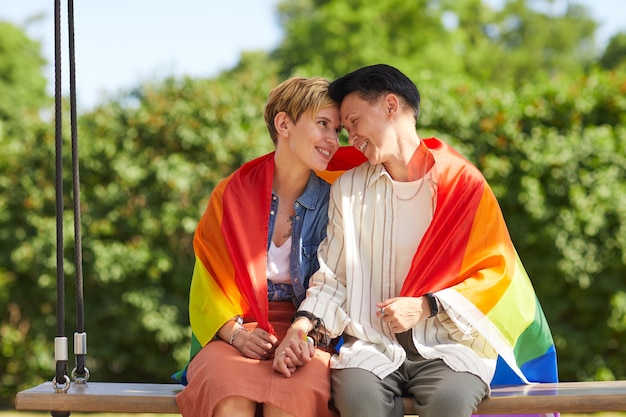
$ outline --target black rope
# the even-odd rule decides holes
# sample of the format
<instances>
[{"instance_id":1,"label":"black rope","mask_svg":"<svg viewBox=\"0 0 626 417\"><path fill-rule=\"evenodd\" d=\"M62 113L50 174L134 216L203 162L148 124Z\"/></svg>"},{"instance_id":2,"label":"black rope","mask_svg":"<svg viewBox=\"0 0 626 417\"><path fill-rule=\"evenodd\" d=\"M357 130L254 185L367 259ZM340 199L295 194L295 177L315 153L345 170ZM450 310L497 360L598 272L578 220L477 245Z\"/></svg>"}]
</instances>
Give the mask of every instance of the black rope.
<instances>
[{"instance_id":1,"label":"black rope","mask_svg":"<svg viewBox=\"0 0 626 417\"><path fill-rule=\"evenodd\" d=\"M71 382L67 374L67 354L68 346L65 334L65 297L63 216L64 212L63 195L63 159L62 114L61 39L61 0L54 0L55 71L55 165L56 177L55 181L56 197L56 231L57 235L56 246L57 270L57 337L55 343L56 372L53 385L56 392L67 392ZM78 332L84 337L82 257L82 246L80 230L80 200L78 166L78 150L75 81L74 26L73 5L73 0L68 0L68 9L70 56L70 91L72 154L74 210L75 248L77 323ZM86 345L81 343L81 354L76 355L76 368L72 373L73 377L78 376L77 380L87 381L88 373L84 365ZM70 412L51 411L52 417L68 417ZM79 342L87 339L78 339ZM77 341L75 337L75 350Z\"/></svg>"},{"instance_id":2,"label":"black rope","mask_svg":"<svg viewBox=\"0 0 626 417\"><path fill-rule=\"evenodd\" d=\"M56 245L57 275L57 337L65 337L64 285L64 263L63 250L64 246L63 233L63 181L62 152L62 113L61 90L61 52L60 13L60 0L55 0L54 6L55 10L55 158L56 180L56 228L57 238ZM56 361L56 379L59 383L63 383L67 374L67 361Z\"/></svg>"},{"instance_id":3,"label":"black rope","mask_svg":"<svg viewBox=\"0 0 626 417\"><path fill-rule=\"evenodd\" d=\"M80 202L80 191L79 168L78 145L76 105L75 58L74 25L74 13L73 0L68 0L68 20L69 42L70 94L71 129L72 161L73 204L74 224L75 243L76 295L76 307L77 333L84 333L84 312L82 254L81 223ZM85 376L85 354L76 354L76 375L81 376Z\"/></svg>"}]
</instances>

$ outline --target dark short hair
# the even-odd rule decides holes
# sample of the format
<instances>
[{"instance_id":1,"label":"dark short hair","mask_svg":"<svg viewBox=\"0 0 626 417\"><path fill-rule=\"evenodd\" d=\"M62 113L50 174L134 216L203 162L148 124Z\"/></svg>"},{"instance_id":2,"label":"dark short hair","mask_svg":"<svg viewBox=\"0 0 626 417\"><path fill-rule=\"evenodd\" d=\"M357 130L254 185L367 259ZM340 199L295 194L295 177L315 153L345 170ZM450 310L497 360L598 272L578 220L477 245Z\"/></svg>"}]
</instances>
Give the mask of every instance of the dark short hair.
<instances>
[{"instance_id":1,"label":"dark short hair","mask_svg":"<svg viewBox=\"0 0 626 417\"><path fill-rule=\"evenodd\" d=\"M337 79L330 84L329 89L329 94L339 105L347 95L356 92L365 100L373 103L385 94L392 93L402 98L409 107L413 108L415 119L417 121L420 109L420 94L417 87L409 78L396 68L385 64L377 64L360 68Z\"/></svg>"}]
</instances>

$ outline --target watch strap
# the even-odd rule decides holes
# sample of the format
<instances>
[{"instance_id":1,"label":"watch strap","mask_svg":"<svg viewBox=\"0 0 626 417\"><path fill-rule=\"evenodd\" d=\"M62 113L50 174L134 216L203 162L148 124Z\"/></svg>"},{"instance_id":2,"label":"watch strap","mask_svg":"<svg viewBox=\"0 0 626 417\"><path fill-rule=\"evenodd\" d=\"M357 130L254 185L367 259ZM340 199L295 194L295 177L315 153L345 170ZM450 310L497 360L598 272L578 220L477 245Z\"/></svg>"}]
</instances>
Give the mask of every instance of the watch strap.
<instances>
[{"instance_id":1,"label":"watch strap","mask_svg":"<svg viewBox=\"0 0 626 417\"><path fill-rule=\"evenodd\" d=\"M429 292L424 295L426 298L428 302L430 310L430 315L427 317L431 318L436 316L439 312L439 307L438 302L434 294Z\"/></svg>"}]
</instances>

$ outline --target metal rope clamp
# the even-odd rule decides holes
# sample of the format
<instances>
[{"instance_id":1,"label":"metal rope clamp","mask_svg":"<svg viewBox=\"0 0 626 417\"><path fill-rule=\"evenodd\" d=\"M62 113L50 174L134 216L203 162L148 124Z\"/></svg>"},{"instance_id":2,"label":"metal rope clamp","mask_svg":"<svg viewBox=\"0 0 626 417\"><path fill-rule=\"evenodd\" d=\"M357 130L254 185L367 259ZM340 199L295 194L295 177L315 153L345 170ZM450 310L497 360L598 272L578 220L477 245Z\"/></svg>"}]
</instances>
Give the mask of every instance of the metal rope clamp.
<instances>
[{"instance_id":1,"label":"metal rope clamp","mask_svg":"<svg viewBox=\"0 0 626 417\"><path fill-rule=\"evenodd\" d=\"M68 348L67 337L55 337L54 342L55 362L67 362L68 354ZM52 383L55 393L65 393L69 390L70 384L70 378L66 375L64 375L65 382L64 385L60 385L57 381L56 376L53 378Z\"/></svg>"},{"instance_id":2,"label":"metal rope clamp","mask_svg":"<svg viewBox=\"0 0 626 417\"><path fill-rule=\"evenodd\" d=\"M74 351L75 355L86 355L87 351L87 336L85 332L75 332L74 335ZM85 384L89 379L90 374L88 369L83 366L83 370L84 370L82 374L77 374L77 367L74 368L71 373L72 380L78 384Z\"/></svg>"},{"instance_id":3,"label":"metal rope clamp","mask_svg":"<svg viewBox=\"0 0 626 417\"><path fill-rule=\"evenodd\" d=\"M76 384L86 384L89 379L90 373L88 369L89 368L84 367L84 372L81 376L77 374L77 369L76 367L71 371L71 375L72 381L73 379Z\"/></svg>"},{"instance_id":4,"label":"metal rope clamp","mask_svg":"<svg viewBox=\"0 0 626 417\"><path fill-rule=\"evenodd\" d=\"M56 377L53 378L52 383L55 392L58 393L67 393L70 387L70 379L68 375L64 375L65 381L64 385L62 386L57 383Z\"/></svg>"}]
</instances>

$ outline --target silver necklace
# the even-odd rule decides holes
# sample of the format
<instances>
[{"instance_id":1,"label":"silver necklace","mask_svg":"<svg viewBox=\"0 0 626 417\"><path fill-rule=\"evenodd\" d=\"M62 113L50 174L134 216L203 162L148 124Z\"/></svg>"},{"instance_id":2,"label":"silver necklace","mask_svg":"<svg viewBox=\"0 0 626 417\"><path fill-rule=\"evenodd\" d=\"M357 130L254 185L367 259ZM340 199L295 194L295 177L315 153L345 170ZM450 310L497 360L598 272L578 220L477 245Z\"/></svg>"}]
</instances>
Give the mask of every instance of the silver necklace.
<instances>
[{"instance_id":1,"label":"silver necklace","mask_svg":"<svg viewBox=\"0 0 626 417\"><path fill-rule=\"evenodd\" d=\"M416 191L409 197L404 198L402 197L396 192L395 193L396 198L401 201L409 201L413 199L419 194L423 187L423 186L427 179L425 175L421 180L421 182L418 187Z\"/></svg>"}]
</instances>

